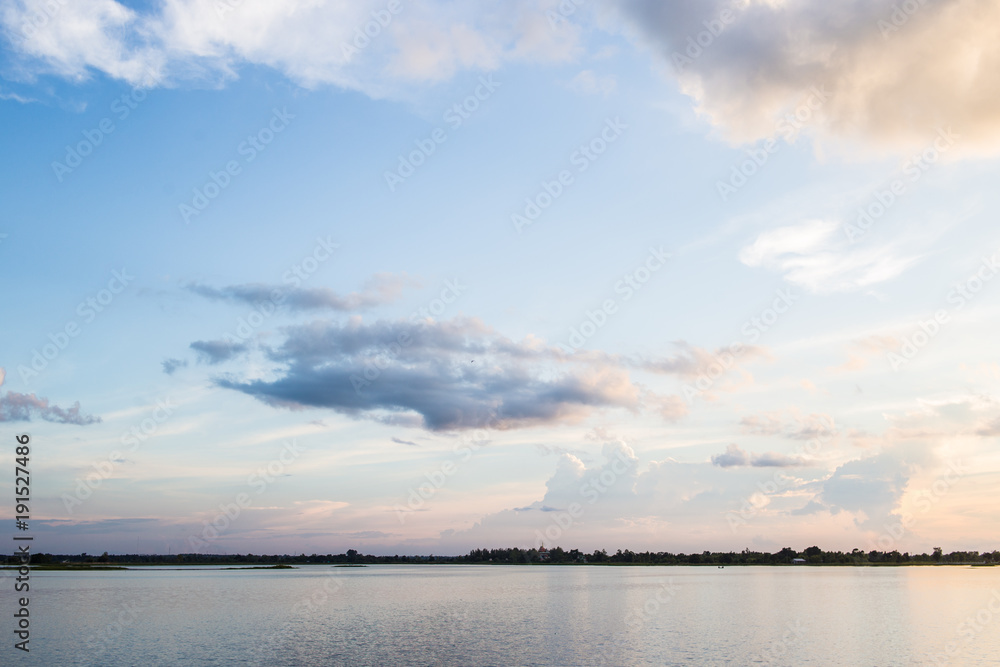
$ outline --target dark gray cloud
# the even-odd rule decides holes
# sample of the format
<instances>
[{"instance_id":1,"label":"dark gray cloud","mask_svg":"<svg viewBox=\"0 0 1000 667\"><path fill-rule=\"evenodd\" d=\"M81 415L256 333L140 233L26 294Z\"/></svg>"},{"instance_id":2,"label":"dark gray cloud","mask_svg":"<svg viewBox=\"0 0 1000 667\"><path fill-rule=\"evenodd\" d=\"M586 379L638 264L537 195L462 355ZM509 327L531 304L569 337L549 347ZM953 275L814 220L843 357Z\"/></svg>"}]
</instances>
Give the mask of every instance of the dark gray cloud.
<instances>
[{"instance_id":1,"label":"dark gray cloud","mask_svg":"<svg viewBox=\"0 0 1000 667\"><path fill-rule=\"evenodd\" d=\"M190 344L190 348L194 350L199 354L199 358L211 365L219 364L232 358L248 350L247 345L226 340L216 340L214 341L196 341Z\"/></svg>"},{"instance_id":2,"label":"dark gray cloud","mask_svg":"<svg viewBox=\"0 0 1000 667\"><path fill-rule=\"evenodd\" d=\"M79 402L75 402L70 408L63 408L49 403L48 399L37 397L33 394L23 394L15 392L8 392L0 398L0 422L31 421L34 416L49 422L78 425L88 425L101 422L101 418L90 415L82 414Z\"/></svg>"},{"instance_id":3,"label":"dark gray cloud","mask_svg":"<svg viewBox=\"0 0 1000 667\"><path fill-rule=\"evenodd\" d=\"M768 452L757 454L745 451L735 444L730 444L724 453L712 456L711 461L714 465L725 468L734 467L803 467L815 464L811 460L800 457L786 455L773 452Z\"/></svg>"},{"instance_id":4,"label":"dark gray cloud","mask_svg":"<svg viewBox=\"0 0 1000 667\"><path fill-rule=\"evenodd\" d=\"M422 321L377 322L369 325L354 321L343 324L321 321L285 328L286 339L279 347L266 350L269 358L285 367L276 380L241 381L231 378L216 379L219 386L244 392L274 406L296 409L308 407L328 408L346 414L369 417L391 423L412 423L415 414L419 425L435 431L489 426L502 429L581 419L597 408L639 408L639 391L622 368L583 360L568 362L562 352L531 339L518 343L500 336L476 319L457 319L446 322Z\"/></svg>"},{"instance_id":5,"label":"dark gray cloud","mask_svg":"<svg viewBox=\"0 0 1000 667\"><path fill-rule=\"evenodd\" d=\"M417 281L403 274L379 273L368 280L360 291L341 295L328 288L306 288L258 283L243 284L217 288L200 284L187 285L187 289L206 298L255 305L268 302L283 305L294 310L329 310L345 312L361 310L390 303L398 299L404 287L420 285Z\"/></svg>"},{"instance_id":6,"label":"dark gray cloud","mask_svg":"<svg viewBox=\"0 0 1000 667\"><path fill-rule=\"evenodd\" d=\"M417 447L420 447L417 443L396 437L391 437L391 441L395 443L400 444Z\"/></svg>"},{"instance_id":7,"label":"dark gray cloud","mask_svg":"<svg viewBox=\"0 0 1000 667\"><path fill-rule=\"evenodd\" d=\"M172 375L176 370L188 366L188 361L174 358L168 358L162 362L162 367L164 372L169 375Z\"/></svg>"}]
</instances>

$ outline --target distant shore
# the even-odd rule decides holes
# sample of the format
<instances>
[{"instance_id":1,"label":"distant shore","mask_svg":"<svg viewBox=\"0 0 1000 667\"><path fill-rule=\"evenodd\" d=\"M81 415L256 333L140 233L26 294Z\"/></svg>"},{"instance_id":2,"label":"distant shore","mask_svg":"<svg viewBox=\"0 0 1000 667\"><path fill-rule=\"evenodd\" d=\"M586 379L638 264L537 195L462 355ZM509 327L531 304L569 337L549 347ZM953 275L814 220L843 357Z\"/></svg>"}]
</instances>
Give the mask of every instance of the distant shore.
<instances>
[{"instance_id":1,"label":"distant shore","mask_svg":"<svg viewBox=\"0 0 1000 667\"><path fill-rule=\"evenodd\" d=\"M106 552L97 557L85 553L73 555L34 554L29 565L36 570L107 570L111 569L174 566L185 569L197 566L226 566L233 569L283 569L301 565L327 565L341 567L362 567L367 565L452 564L561 566L594 565L668 566L685 565L713 567L764 566L877 566L882 567L946 565L988 567L1000 563L1000 551L955 551L947 553L937 546L932 553L911 554L894 551L825 551L814 545L799 552L787 546L775 553L752 551L683 553L619 550L613 553L598 549L588 554L579 550L541 547L527 549L519 548L475 549L464 555L449 556L433 555L366 555L352 549L340 554L273 554L110 554ZM8 555L5 569L16 569L22 564Z\"/></svg>"}]
</instances>

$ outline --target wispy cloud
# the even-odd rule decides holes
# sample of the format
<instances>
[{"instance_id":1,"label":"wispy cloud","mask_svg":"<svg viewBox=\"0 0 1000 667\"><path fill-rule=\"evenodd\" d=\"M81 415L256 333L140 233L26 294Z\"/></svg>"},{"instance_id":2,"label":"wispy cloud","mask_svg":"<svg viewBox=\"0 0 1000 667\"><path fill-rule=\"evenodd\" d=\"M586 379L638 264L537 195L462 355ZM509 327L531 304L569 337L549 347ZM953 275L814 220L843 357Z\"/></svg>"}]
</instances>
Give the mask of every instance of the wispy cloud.
<instances>
[{"instance_id":1,"label":"wispy cloud","mask_svg":"<svg viewBox=\"0 0 1000 667\"><path fill-rule=\"evenodd\" d=\"M287 286L258 283L236 285L217 288L200 284L187 285L187 289L206 298L254 305L264 302L277 302L293 310L313 310L356 311L390 303L398 299L405 287L419 286L419 282L405 274L399 275L380 273L368 280L360 291L342 295L328 288L291 288Z\"/></svg>"},{"instance_id":2,"label":"wispy cloud","mask_svg":"<svg viewBox=\"0 0 1000 667\"><path fill-rule=\"evenodd\" d=\"M187 361L175 358L167 358L162 363L163 372L171 376L175 371L188 365Z\"/></svg>"},{"instance_id":3,"label":"wispy cloud","mask_svg":"<svg viewBox=\"0 0 1000 667\"><path fill-rule=\"evenodd\" d=\"M735 444L730 444L724 453L711 456L711 461L713 465L724 468L737 467L803 467L815 465L812 460L796 456L790 456L774 452L767 452L759 454L747 452Z\"/></svg>"},{"instance_id":4,"label":"wispy cloud","mask_svg":"<svg viewBox=\"0 0 1000 667\"><path fill-rule=\"evenodd\" d=\"M195 341L190 344L190 348L196 351L201 359L205 362L212 365L218 364L231 359L248 350L247 345L227 340L215 340L213 341ZM166 363L163 368L166 370Z\"/></svg>"},{"instance_id":5,"label":"wispy cloud","mask_svg":"<svg viewBox=\"0 0 1000 667\"><path fill-rule=\"evenodd\" d=\"M896 278L918 262L921 258L920 254L904 253L896 242L877 243L873 241L853 247L843 233L840 223L835 221L813 220L764 232L740 251L739 258L746 266L764 268L781 274L784 279L815 293L828 293L854 291Z\"/></svg>"},{"instance_id":6,"label":"wispy cloud","mask_svg":"<svg viewBox=\"0 0 1000 667\"><path fill-rule=\"evenodd\" d=\"M803 415L793 409L788 411L778 411L744 416L740 422L741 431L745 434L763 436L773 436L777 435L794 440L808 440L819 438L829 437L837 433L834 421L830 415L817 413Z\"/></svg>"}]
</instances>

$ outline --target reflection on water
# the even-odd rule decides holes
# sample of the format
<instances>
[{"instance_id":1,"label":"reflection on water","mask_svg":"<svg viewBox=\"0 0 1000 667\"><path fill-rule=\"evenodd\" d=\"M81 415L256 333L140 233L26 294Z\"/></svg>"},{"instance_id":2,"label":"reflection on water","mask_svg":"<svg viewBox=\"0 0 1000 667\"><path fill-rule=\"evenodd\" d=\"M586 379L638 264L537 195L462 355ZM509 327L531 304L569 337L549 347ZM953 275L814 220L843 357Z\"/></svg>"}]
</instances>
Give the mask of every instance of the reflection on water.
<instances>
[{"instance_id":1,"label":"reflection on water","mask_svg":"<svg viewBox=\"0 0 1000 667\"><path fill-rule=\"evenodd\" d=\"M32 578L32 651L21 664L42 665L426 665L995 665L1000 654L1000 568L934 567L873 568L835 567L659 567L415 565L356 568L305 566L295 570L175 571L162 569L98 572L36 572Z\"/></svg>"}]
</instances>

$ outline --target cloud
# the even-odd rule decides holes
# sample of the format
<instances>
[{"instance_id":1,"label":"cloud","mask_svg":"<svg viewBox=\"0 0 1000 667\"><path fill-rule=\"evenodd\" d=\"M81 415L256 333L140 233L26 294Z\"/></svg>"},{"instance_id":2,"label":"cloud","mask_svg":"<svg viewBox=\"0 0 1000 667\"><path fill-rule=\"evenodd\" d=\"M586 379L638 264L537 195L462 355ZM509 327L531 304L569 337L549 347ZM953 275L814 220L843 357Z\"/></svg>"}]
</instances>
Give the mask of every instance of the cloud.
<instances>
[{"instance_id":1,"label":"cloud","mask_svg":"<svg viewBox=\"0 0 1000 667\"><path fill-rule=\"evenodd\" d=\"M895 513L913 470L913 464L898 452L886 451L872 457L847 462L836 469L831 477L824 482L820 496L821 500L832 507L846 510L859 515L858 523L865 526L878 528Z\"/></svg>"},{"instance_id":2,"label":"cloud","mask_svg":"<svg viewBox=\"0 0 1000 667\"><path fill-rule=\"evenodd\" d=\"M226 340L217 340L213 341L195 341L190 344L190 348L196 351L202 360L211 365L215 365L233 358L249 349L247 345Z\"/></svg>"},{"instance_id":3,"label":"cloud","mask_svg":"<svg viewBox=\"0 0 1000 667\"><path fill-rule=\"evenodd\" d=\"M569 448L557 445L550 445L542 443L536 443L535 448L544 456L556 455L561 456L567 454L577 458L584 458L588 455L585 450L573 448Z\"/></svg>"},{"instance_id":4,"label":"cloud","mask_svg":"<svg viewBox=\"0 0 1000 667\"><path fill-rule=\"evenodd\" d=\"M676 421L689 414L690 410L688 405L680 396L676 396L659 397L652 399L660 415L665 421Z\"/></svg>"},{"instance_id":5,"label":"cloud","mask_svg":"<svg viewBox=\"0 0 1000 667\"><path fill-rule=\"evenodd\" d=\"M944 0L923 4L898 27L891 23L895 5L889 0L847 3L709 0L616 0L597 16L584 5L569 20L551 26L547 14L558 11L560 0L485 0L475 3L431 2L402 4L397 15L386 13L384 0L345 2L326 0L213 2L201 0L165 0L131 8L113 0L78 0L53 6L45 0L5 2L0 15L21 79L49 73L77 81L96 73L138 84L153 78L166 86L188 81L218 85L235 78L244 65L270 67L305 87L332 85L378 97L397 95L411 86L448 80L463 71L495 71L507 63L572 61L582 55L584 30L596 27L615 34L623 31L669 67L712 24L723 29L674 73L681 90L695 100L698 110L736 143L784 134L781 119L798 108L814 86L827 92L809 112L808 126L820 137L847 138L862 148L922 149L940 127L953 125L963 135L960 150L994 152L1000 147L1000 83L993 74L1000 64L1000 47L992 29L1000 20L1000 7L990 0ZM582 74L574 85L585 91L609 93L610 79ZM718 17L728 8L735 19L722 26Z\"/></svg>"},{"instance_id":6,"label":"cloud","mask_svg":"<svg viewBox=\"0 0 1000 667\"><path fill-rule=\"evenodd\" d=\"M1000 417L996 417L979 425L975 430L976 434L983 437L991 437L1000 436Z\"/></svg>"},{"instance_id":7,"label":"cloud","mask_svg":"<svg viewBox=\"0 0 1000 667\"><path fill-rule=\"evenodd\" d=\"M0 422L31 421L34 416L50 422L83 426L101 422L101 418L81 413L79 402L75 402L69 409L54 405L50 405L48 399L37 397L33 394L24 394L13 392L8 392L0 398Z\"/></svg>"},{"instance_id":8,"label":"cloud","mask_svg":"<svg viewBox=\"0 0 1000 667\"><path fill-rule=\"evenodd\" d=\"M662 550L664 543L671 543L673 551L732 548L732 534L726 519L727 513L738 513L747 500L746 493L782 476L784 494L761 495L753 521L776 540L788 539L805 530L814 535L829 535L831 540L844 532L841 526L830 520L832 512L816 517L789 518L792 510L803 507L804 495L830 473L825 470L801 468L794 479L770 469L747 467L722 468L706 462L683 463L670 459L650 462L643 470L634 451L624 442L605 443L597 463L586 465L572 454L563 454L536 502L511 504L510 508L487 514L466 530L443 531L434 548L466 549L469 544L493 543L540 544L587 550L623 543L635 550ZM716 525L705 517L716 517ZM546 513L542 508L557 509Z\"/></svg>"},{"instance_id":9,"label":"cloud","mask_svg":"<svg viewBox=\"0 0 1000 667\"><path fill-rule=\"evenodd\" d=\"M517 342L506 339L473 318L447 321L381 321L368 325L355 318L344 324L322 321L284 328L286 338L279 347L266 350L269 359L284 366L273 380L242 381L231 378L217 378L217 385L246 393L271 405L293 409L315 407L396 424L419 425L432 430L464 429L477 427L516 428L548 423L580 421L599 408L623 408L635 411L640 407L640 392L623 369L607 362L567 355L532 338Z\"/></svg>"},{"instance_id":10,"label":"cloud","mask_svg":"<svg viewBox=\"0 0 1000 667\"><path fill-rule=\"evenodd\" d=\"M0 100L12 100L24 104L36 103L39 101L33 98L28 98L20 95L16 93L5 93L0 90ZM1 235L0 238L4 238Z\"/></svg>"},{"instance_id":11,"label":"cloud","mask_svg":"<svg viewBox=\"0 0 1000 667\"><path fill-rule=\"evenodd\" d=\"M766 452L762 454L749 453L735 444L730 444L724 453L711 456L711 463L716 466L724 468L737 467L803 467L815 465L812 461L805 458L789 456L773 452Z\"/></svg>"},{"instance_id":12,"label":"cloud","mask_svg":"<svg viewBox=\"0 0 1000 667\"><path fill-rule=\"evenodd\" d=\"M921 258L920 254L904 253L897 242L879 243L871 240L863 244L850 245L838 221L814 220L762 232L751 244L744 247L739 254L740 261L750 267L767 269L781 274L784 279L815 293L829 293L854 291L896 278L918 262Z\"/></svg>"},{"instance_id":13,"label":"cloud","mask_svg":"<svg viewBox=\"0 0 1000 667\"><path fill-rule=\"evenodd\" d=\"M737 360L745 362L751 359L770 356L764 347L743 344L738 353L733 353L729 347L719 348L713 352L690 344L684 341L675 341L674 346L679 349L679 353L673 356L660 359L644 359L628 361L632 367L658 374L675 375L687 380L695 380L702 376L708 376L717 380L719 371L724 372L733 366L733 361Z\"/></svg>"},{"instance_id":14,"label":"cloud","mask_svg":"<svg viewBox=\"0 0 1000 667\"><path fill-rule=\"evenodd\" d=\"M259 283L245 284L216 288L199 284L188 285L187 289L206 298L255 305L264 302L280 303L294 310L315 310L356 311L390 303L398 299L404 287L420 285L417 281L403 274L399 275L380 273L368 280L361 291L342 296L328 288L297 288Z\"/></svg>"},{"instance_id":15,"label":"cloud","mask_svg":"<svg viewBox=\"0 0 1000 667\"><path fill-rule=\"evenodd\" d=\"M781 433L784 427L780 418L774 414L765 414L763 415L752 415L742 418L740 423L742 432L746 434L767 436Z\"/></svg>"},{"instance_id":16,"label":"cloud","mask_svg":"<svg viewBox=\"0 0 1000 667\"><path fill-rule=\"evenodd\" d=\"M417 443L396 437L391 437L391 441L398 444L402 444L410 446L419 447Z\"/></svg>"},{"instance_id":17,"label":"cloud","mask_svg":"<svg viewBox=\"0 0 1000 667\"><path fill-rule=\"evenodd\" d=\"M711 456L711 462L715 465L721 467L727 467L746 466L750 464L750 456L736 444L731 444L727 446L725 453Z\"/></svg>"},{"instance_id":18,"label":"cloud","mask_svg":"<svg viewBox=\"0 0 1000 667\"><path fill-rule=\"evenodd\" d=\"M47 12L45 0L25 0L21 3L7 3L0 16L27 77L46 72L77 80L86 78L94 71L137 84L151 71L168 83L192 80L217 84L236 77L241 65L269 66L307 87L329 84L381 97L409 84L444 80L463 70L494 70L507 61L563 62L577 54L580 30L572 26L553 31L545 18L545 8L556 8L558 0L485 0L479 3L401 3L397 14L388 13L384 0L341 2L333 0L304 0L276 3L269 0L243 0L237 3L190 0L166 0L132 10L113 0L77 0ZM43 17L38 28L25 34L21 28L36 15Z\"/></svg>"},{"instance_id":19,"label":"cloud","mask_svg":"<svg viewBox=\"0 0 1000 667\"><path fill-rule=\"evenodd\" d=\"M126 41L134 44L144 22L136 12L113 0L86 0L79 2L52 3L45 0L24 0L18 3L6 3L0 11L0 21L10 36L10 46L27 60L36 64L33 71L52 73L69 79L80 80L87 78L89 69L99 70L111 77L138 83L145 79L147 70L162 59L149 44L127 45Z\"/></svg>"},{"instance_id":20,"label":"cloud","mask_svg":"<svg viewBox=\"0 0 1000 667\"><path fill-rule=\"evenodd\" d=\"M4 396L0 396L0 422L30 421L34 415L46 421L58 423L78 425L88 425L101 422L101 418L90 415L81 414L79 401L67 409L54 405L50 405L48 399L37 397L33 394L23 394L15 392L7 392ZM0 387L4 385L6 374L5 368L0 367Z\"/></svg>"},{"instance_id":21,"label":"cloud","mask_svg":"<svg viewBox=\"0 0 1000 667\"><path fill-rule=\"evenodd\" d=\"M903 150L922 148L933 139L937 127L952 125L963 134L962 149L995 152L1000 145L1000 82L993 74L1000 66L1000 47L994 28L1000 20L1000 6L990 0L944 0L922 4L909 16L889 0L844 3L767 1L689 0L662 3L658 0L624 0L617 5L632 34L674 72L682 91L694 98L701 113L735 142L748 142L776 135L781 118L796 108L813 85L829 91L825 100L812 109L808 123L821 136L853 139L861 148ZM705 22L713 22L719 34L698 50L689 45L707 31ZM718 19L727 8L734 18L724 26ZM676 54L690 58L675 67Z\"/></svg>"},{"instance_id":22,"label":"cloud","mask_svg":"<svg viewBox=\"0 0 1000 667\"><path fill-rule=\"evenodd\" d=\"M188 365L188 361L174 358L167 358L162 363L163 370L166 374L171 375L180 368L184 368Z\"/></svg>"},{"instance_id":23,"label":"cloud","mask_svg":"<svg viewBox=\"0 0 1000 667\"><path fill-rule=\"evenodd\" d=\"M808 516L828 509L823 505L815 501L810 501L805 506L791 511L790 514L793 516Z\"/></svg>"},{"instance_id":24,"label":"cloud","mask_svg":"<svg viewBox=\"0 0 1000 667\"><path fill-rule=\"evenodd\" d=\"M819 438L829 438L837 433L834 420L830 415L819 413L813 413L806 415L801 415L795 408L785 412L779 411L762 413L758 415L749 415L742 418L740 424L742 433L749 435L770 436L778 435L793 440L811 440Z\"/></svg>"}]
</instances>

